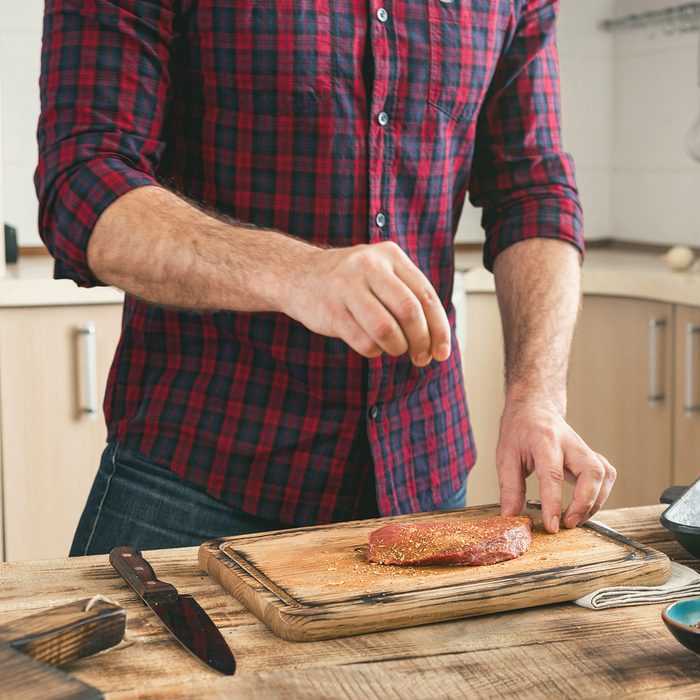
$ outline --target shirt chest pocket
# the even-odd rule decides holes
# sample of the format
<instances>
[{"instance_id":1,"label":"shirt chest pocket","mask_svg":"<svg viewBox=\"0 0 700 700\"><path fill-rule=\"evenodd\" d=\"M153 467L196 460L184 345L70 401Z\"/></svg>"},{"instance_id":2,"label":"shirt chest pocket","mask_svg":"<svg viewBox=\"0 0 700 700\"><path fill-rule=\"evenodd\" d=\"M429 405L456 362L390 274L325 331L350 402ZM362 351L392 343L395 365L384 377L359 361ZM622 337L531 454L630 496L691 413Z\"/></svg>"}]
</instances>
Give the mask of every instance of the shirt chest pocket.
<instances>
[{"instance_id":1,"label":"shirt chest pocket","mask_svg":"<svg viewBox=\"0 0 700 700\"><path fill-rule=\"evenodd\" d=\"M212 63L224 94L218 97L236 109L269 114L299 113L313 110L331 97L331 41L330 0L227 0L223 2L207 3L213 15L207 23L210 27Z\"/></svg>"},{"instance_id":2,"label":"shirt chest pocket","mask_svg":"<svg viewBox=\"0 0 700 700\"><path fill-rule=\"evenodd\" d=\"M429 103L457 121L469 120L478 110L491 82L503 45L509 20L509 2L486 0L427 0L430 37L430 54Z\"/></svg>"}]
</instances>

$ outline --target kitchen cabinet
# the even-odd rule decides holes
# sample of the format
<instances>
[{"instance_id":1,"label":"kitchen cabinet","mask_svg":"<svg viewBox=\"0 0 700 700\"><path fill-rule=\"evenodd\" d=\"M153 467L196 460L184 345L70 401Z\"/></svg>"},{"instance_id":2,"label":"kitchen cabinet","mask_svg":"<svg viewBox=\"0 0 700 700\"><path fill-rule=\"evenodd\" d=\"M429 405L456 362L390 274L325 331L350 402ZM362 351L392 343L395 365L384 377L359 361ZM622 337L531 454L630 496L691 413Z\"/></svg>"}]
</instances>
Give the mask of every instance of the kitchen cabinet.
<instances>
[{"instance_id":1,"label":"kitchen cabinet","mask_svg":"<svg viewBox=\"0 0 700 700\"><path fill-rule=\"evenodd\" d=\"M121 303L0 309L0 424L3 486L4 558L9 560L67 556L75 528L97 469L106 437L106 431L101 405L108 372L120 333Z\"/></svg>"},{"instance_id":2,"label":"kitchen cabinet","mask_svg":"<svg viewBox=\"0 0 700 700\"><path fill-rule=\"evenodd\" d=\"M673 476L674 484L689 484L700 477L700 308L678 305L676 309L675 322L675 366L676 370L675 383Z\"/></svg>"},{"instance_id":3,"label":"kitchen cabinet","mask_svg":"<svg viewBox=\"0 0 700 700\"><path fill-rule=\"evenodd\" d=\"M658 502L660 494L672 481L672 465L671 461L673 393L672 374L673 308L670 304L623 298L586 296L572 346L568 391L568 421L590 447L606 457L618 470L618 478L607 504L611 507L639 505Z\"/></svg>"},{"instance_id":4,"label":"kitchen cabinet","mask_svg":"<svg viewBox=\"0 0 700 700\"><path fill-rule=\"evenodd\" d=\"M618 471L618 481L607 503L611 508L657 502L661 492L672 483L689 483L700 474L700 309L650 300L589 294L584 296L582 311L573 341L568 386L568 421L595 451L605 455ZM464 362L467 392L479 456L468 487L468 504L496 502L499 494L495 467L495 453L500 415L503 405L503 360L502 337L496 294L486 293L468 293L466 347ZM538 498L536 477L528 479L528 498Z\"/></svg>"}]
</instances>

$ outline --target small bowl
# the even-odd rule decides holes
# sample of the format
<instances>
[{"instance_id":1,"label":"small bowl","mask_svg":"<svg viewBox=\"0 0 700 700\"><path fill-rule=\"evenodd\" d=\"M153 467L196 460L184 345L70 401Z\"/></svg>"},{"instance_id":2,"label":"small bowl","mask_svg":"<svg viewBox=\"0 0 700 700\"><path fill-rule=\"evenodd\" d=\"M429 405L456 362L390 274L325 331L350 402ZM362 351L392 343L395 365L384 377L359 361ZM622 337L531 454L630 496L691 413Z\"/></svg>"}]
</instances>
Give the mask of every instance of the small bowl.
<instances>
[{"instance_id":1,"label":"small bowl","mask_svg":"<svg viewBox=\"0 0 700 700\"><path fill-rule=\"evenodd\" d=\"M692 598L673 602L662 613L663 621L676 639L687 648L700 655L700 627L692 626L700 622L700 598Z\"/></svg>"}]
</instances>

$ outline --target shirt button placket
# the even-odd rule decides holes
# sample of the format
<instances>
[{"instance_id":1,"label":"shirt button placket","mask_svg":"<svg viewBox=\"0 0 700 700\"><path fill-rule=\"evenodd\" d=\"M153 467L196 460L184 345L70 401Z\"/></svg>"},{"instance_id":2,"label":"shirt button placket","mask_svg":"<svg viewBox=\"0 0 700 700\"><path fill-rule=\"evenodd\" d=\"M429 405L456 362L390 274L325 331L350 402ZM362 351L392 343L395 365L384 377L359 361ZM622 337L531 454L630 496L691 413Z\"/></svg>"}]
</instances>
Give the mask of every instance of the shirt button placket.
<instances>
[{"instance_id":1,"label":"shirt button placket","mask_svg":"<svg viewBox=\"0 0 700 700\"><path fill-rule=\"evenodd\" d=\"M375 124L370 133L370 205L374 207L374 231L370 231L370 241L384 240L388 237L389 220L387 214L387 207L390 202L385 201L386 193L382 191L387 140L383 133L390 123L390 114L384 107L389 86L390 70L388 50L388 27L389 13L385 7L371 3L370 12L374 12L376 18L371 29L371 37L372 53L375 65L371 104L379 107L374 116Z\"/></svg>"},{"instance_id":2,"label":"shirt button placket","mask_svg":"<svg viewBox=\"0 0 700 700\"><path fill-rule=\"evenodd\" d=\"M369 213L368 222L370 243L389 239L391 226L390 213L391 202L388 198L391 189L385 172L391 149L391 125L393 104L391 96L392 62L391 49L394 31L393 22L389 22L389 11L378 4L386 0L371 1L368 9L370 29L370 42L374 66L372 86L368 101L370 119L369 130ZM385 371L384 358L369 362L367 420L367 425L373 459L380 469L385 459L381 440L383 411L381 393Z\"/></svg>"}]
</instances>

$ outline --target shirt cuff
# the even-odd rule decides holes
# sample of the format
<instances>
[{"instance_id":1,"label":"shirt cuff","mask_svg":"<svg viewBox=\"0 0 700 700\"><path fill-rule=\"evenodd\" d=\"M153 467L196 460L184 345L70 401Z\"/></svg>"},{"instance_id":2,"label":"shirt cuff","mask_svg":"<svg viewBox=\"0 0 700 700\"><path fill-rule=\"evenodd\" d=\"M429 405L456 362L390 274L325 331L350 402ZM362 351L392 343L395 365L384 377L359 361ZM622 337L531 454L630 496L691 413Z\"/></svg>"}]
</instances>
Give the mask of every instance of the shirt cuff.
<instances>
[{"instance_id":1,"label":"shirt cuff","mask_svg":"<svg viewBox=\"0 0 700 700\"><path fill-rule=\"evenodd\" d=\"M575 246L580 253L582 262L585 255L582 212L578 200L565 197L535 199L510 206L506 212L494 213L492 225L485 225L487 236L483 251L483 264L489 271L493 271L494 259L509 246L520 241L535 238L548 238L562 240Z\"/></svg>"},{"instance_id":2,"label":"shirt cuff","mask_svg":"<svg viewBox=\"0 0 700 700\"><path fill-rule=\"evenodd\" d=\"M68 176L59 187L51 206L42 214L42 238L55 259L54 279L71 279L80 287L106 286L94 276L87 263L87 245L95 224L105 209L119 197L136 188L149 185L158 186L157 180L152 176L134 168L130 163L116 156L105 156L90 160Z\"/></svg>"}]
</instances>

